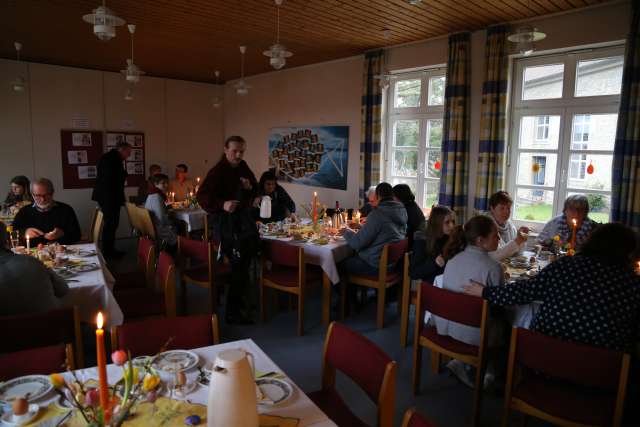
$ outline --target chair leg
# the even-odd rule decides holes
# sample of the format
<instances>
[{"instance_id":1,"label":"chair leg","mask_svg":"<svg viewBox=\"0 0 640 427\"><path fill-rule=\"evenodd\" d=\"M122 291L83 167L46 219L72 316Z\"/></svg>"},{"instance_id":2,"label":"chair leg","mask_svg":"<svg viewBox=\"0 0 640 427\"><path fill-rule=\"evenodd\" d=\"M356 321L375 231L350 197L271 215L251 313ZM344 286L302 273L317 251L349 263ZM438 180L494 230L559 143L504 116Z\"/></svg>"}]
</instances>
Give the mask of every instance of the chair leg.
<instances>
[{"instance_id":1,"label":"chair leg","mask_svg":"<svg viewBox=\"0 0 640 427\"><path fill-rule=\"evenodd\" d=\"M378 288L377 313L377 328L380 329L384 328L384 318L386 290L386 287L382 286Z\"/></svg>"},{"instance_id":2,"label":"chair leg","mask_svg":"<svg viewBox=\"0 0 640 427\"><path fill-rule=\"evenodd\" d=\"M181 292L181 299L182 311L185 316L187 313L188 302L187 301L187 285L184 280L184 279L181 278L180 282Z\"/></svg>"},{"instance_id":3,"label":"chair leg","mask_svg":"<svg viewBox=\"0 0 640 427\"><path fill-rule=\"evenodd\" d=\"M302 336L304 333L304 295L302 294L298 294L297 298L298 312L298 321L297 332L298 336Z\"/></svg>"},{"instance_id":4,"label":"chair leg","mask_svg":"<svg viewBox=\"0 0 640 427\"><path fill-rule=\"evenodd\" d=\"M413 358L412 381L412 392L414 396L419 392L421 372L422 358L422 347L418 341L414 342Z\"/></svg>"},{"instance_id":5,"label":"chair leg","mask_svg":"<svg viewBox=\"0 0 640 427\"><path fill-rule=\"evenodd\" d=\"M433 374L439 374L441 371L441 354L435 350L431 350L430 359L431 370Z\"/></svg>"},{"instance_id":6,"label":"chair leg","mask_svg":"<svg viewBox=\"0 0 640 427\"><path fill-rule=\"evenodd\" d=\"M482 391L484 383L484 376L486 368L483 364L476 369L476 374L473 403L472 424L474 427L479 425L480 415L481 402L482 398Z\"/></svg>"},{"instance_id":7,"label":"chair leg","mask_svg":"<svg viewBox=\"0 0 640 427\"><path fill-rule=\"evenodd\" d=\"M346 309L346 305L347 287L348 285L346 281L343 281L340 285L340 319L343 320L345 319Z\"/></svg>"},{"instance_id":8,"label":"chair leg","mask_svg":"<svg viewBox=\"0 0 640 427\"><path fill-rule=\"evenodd\" d=\"M211 314L216 313L217 309L217 287L216 285L213 281L210 285L210 289L211 309Z\"/></svg>"}]
</instances>

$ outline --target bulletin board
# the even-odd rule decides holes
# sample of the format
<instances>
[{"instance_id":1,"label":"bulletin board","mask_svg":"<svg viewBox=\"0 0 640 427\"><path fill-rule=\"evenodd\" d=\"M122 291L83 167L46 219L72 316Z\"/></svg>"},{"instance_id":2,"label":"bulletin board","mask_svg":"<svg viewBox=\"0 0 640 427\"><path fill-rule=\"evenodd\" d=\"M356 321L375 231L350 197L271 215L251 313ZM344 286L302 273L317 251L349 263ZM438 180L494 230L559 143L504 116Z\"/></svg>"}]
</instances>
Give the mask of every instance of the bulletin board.
<instances>
[{"instance_id":1,"label":"bulletin board","mask_svg":"<svg viewBox=\"0 0 640 427\"><path fill-rule=\"evenodd\" d=\"M145 135L141 132L132 132L106 131L106 140L104 146L105 153L116 147L119 141L125 141L132 146L131 155L125 161L125 165L128 175L126 183L126 187L137 187L145 181Z\"/></svg>"},{"instance_id":2,"label":"bulletin board","mask_svg":"<svg viewBox=\"0 0 640 427\"><path fill-rule=\"evenodd\" d=\"M102 146L103 131L92 131L91 130L61 130L61 143L63 186L64 189L71 189L92 188L95 186L98 162L103 153Z\"/></svg>"}]
</instances>

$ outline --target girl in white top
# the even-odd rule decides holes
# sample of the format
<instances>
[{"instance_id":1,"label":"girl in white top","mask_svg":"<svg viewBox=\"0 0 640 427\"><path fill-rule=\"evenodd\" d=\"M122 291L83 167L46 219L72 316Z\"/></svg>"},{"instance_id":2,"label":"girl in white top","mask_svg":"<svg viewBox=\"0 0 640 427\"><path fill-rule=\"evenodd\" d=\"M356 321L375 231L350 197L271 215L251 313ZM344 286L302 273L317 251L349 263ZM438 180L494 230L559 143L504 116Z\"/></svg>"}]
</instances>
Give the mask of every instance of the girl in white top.
<instances>
[{"instance_id":1,"label":"girl in white top","mask_svg":"<svg viewBox=\"0 0 640 427\"><path fill-rule=\"evenodd\" d=\"M166 194L169 184L168 176L164 174L157 174L151 177L155 190L149 193L145 202L145 209L150 211L155 226L159 241L164 242L166 246L170 249L177 245L177 230L173 221L170 217L167 205L167 198Z\"/></svg>"},{"instance_id":2,"label":"girl in white top","mask_svg":"<svg viewBox=\"0 0 640 427\"><path fill-rule=\"evenodd\" d=\"M513 201L509 194L505 191L499 191L491 196L489 200L489 211L491 218L497 223L499 239L498 249L489 254L494 260L499 261L512 256L523 250L526 242L529 231L528 227L521 227L517 230L510 220L511 212Z\"/></svg>"}]
</instances>

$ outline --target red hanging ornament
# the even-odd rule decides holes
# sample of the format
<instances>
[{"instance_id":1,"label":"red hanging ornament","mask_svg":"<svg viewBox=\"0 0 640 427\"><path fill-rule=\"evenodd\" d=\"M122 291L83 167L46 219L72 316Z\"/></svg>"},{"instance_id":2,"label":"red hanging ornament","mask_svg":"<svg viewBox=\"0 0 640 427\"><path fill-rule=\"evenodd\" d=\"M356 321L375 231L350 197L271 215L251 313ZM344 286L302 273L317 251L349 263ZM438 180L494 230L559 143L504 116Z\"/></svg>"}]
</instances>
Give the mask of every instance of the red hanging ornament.
<instances>
[{"instance_id":1,"label":"red hanging ornament","mask_svg":"<svg viewBox=\"0 0 640 427\"><path fill-rule=\"evenodd\" d=\"M587 174L591 175L592 174L594 173L594 167L592 163L592 161L589 162L591 163L587 166L586 170Z\"/></svg>"},{"instance_id":2,"label":"red hanging ornament","mask_svg":"<svg viewBox=\"0 0 640 427\"><path fill-rule=\"evenodd\" d=\"M435 160L437 161L434 164L434 169L439 171L441 168L441 164L439 160Z\"/></svg>"}]
</instances>

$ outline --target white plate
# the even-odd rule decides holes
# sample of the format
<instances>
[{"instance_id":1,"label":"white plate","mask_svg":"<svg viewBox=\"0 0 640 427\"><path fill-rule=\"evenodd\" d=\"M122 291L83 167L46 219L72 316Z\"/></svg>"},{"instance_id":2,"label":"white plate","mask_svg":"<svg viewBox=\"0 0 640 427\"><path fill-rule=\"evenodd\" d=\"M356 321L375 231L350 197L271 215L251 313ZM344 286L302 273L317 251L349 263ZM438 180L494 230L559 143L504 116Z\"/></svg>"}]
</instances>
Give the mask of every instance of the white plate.
<instances>
[{"instance_id":1,"label":"white plate","mask_svg":"<svg viewBox=\"0 0 640 427\"><path fill-rule=\"evenodd\" d=\"M37 404L30 404L28 408L28 412L23 417L20 421L16 421L11 411L4 413L1 418L2 422L7 425L12 426L22 426L28 424L32 420L33 420L38 413L40 408Z\"/></svg>"},{"instance_id":2,"label":"white plate","mask_svg":"<svg viewBox=\"0 0 640 427\"><path fill-rule=\"evenodd\" d=\"M27 400L31 402L36 400L50 392L53 388L48 377L43 375L29 375L26 376L15 378L0 385L0 401L8 401L17 397L23 397L28 394Z\"/></svg>"},{"instance_id":3,"label":"white plate","mask_svg":"<svg viewBox=\"0 0 640 427\"><path fill-rule=\"evenodd\" d=\"M262 400L258 395L258 404L271 406L280 404L291 398L293 394L293 388L289 383L283 380L274 378L261 378L256 380L256 384L262 395Z\"/></svg>"},{"instance_id":4,"label":"white plate","mask_svg":"<svg viewBox=\"0 0 640 427\"><path fill-rule=\"evenodd\" d=\"M173 373L179 371L188 370L198 365L199 358L198 355L190 351L182 350L170 350L160 354L154 359L153 366L163 371Z\"/></svg>"},{"instance_id":5,"label":"white plate","mask_svg":"<svg viewBox=\"0 0 640 427\"><path fill-rule=\"evenodd\" d=\"M55 273L61 278L64 279L69 279L74 277L78 275L77 274L76 272L66 268L59 268L61 269L54 268Z\"/></svg>"},{"instance_id":6,"label":"white plate","mask_svg":"<svg viewBox=\"0 0 640 427\"><path fill-rule=\"evenodd\" d=\"M97 255L97 252L94 250L79 249L79 250L73 254L79 257L92 257Z\"/></svg>"},{"instance_id":7,"label":"white plate","mask_svg":"<svg viewBox=\"0 0 640 427\"><path fill-rule=\"evenodd\" d=\"M69 267L67 267L71 270L78 273L91 271L96 270L99 268L98 264L96 263L87 263L85 264L74 265Z\"/></svg>"}]
</instances>

